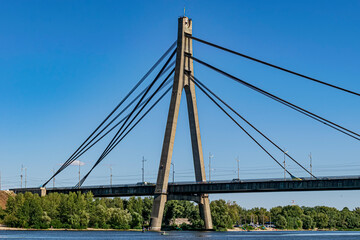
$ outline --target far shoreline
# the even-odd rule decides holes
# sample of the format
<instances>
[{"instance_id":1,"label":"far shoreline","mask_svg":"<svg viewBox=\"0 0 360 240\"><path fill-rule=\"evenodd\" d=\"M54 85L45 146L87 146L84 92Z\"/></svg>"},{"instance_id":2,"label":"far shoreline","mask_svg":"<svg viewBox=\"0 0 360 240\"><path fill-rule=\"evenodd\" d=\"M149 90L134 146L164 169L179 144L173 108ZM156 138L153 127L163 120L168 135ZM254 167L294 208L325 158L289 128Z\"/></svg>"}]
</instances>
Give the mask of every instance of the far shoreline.
<instances>
[{"instance_id":1,"label":"far shoreline","mask_svg":"<svg viewBox=\"0 0 360 240\"><path fill-rule=\"evenodd\" d=\"M0 231L120 231L139 232L143 230L141 229L106 229L96 228L78 229L56 228L41 229L27 228L21 228L7 227L3 225L0 225ZM223 232L311 232L332 231L340 231L338 232L345 231L360 231L360 229L353 229L355 230L349 229L307 229L309 230L301 229L277 229L273 228L269 229L261 229L245 230L241 228L236 228L236 227ZM206 232L206 230L183 230L186 231L201 231ZM168 232L175 231L179 231L177 230L163 230ZM145 231L148 232L152 232L150 231ZM158 232L162 232L164 231L160 231Z\"/></svg>"}]
</instances>

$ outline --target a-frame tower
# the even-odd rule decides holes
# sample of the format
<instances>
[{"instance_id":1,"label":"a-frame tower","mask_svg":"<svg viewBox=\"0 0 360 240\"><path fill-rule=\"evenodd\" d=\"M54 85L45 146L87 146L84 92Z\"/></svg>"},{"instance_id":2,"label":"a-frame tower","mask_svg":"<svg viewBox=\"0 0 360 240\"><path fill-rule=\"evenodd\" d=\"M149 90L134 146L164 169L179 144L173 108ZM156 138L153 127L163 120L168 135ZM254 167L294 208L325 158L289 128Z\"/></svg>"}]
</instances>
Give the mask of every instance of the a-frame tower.
<instances>
[{"instance_id":1,"label":"a-frame tower","mask_svg":"<svg viewBox=\"0 0 360 240\"><path fill-rule=\"evenodd\" d=\"M150 224L151 230L160 232L163 215L164 207L167 200L175 199L180 200L182 199L195 201L199 204L200 214L204 222L206 229L212 229L212 222L208 194L202 194L190 196L177 195L167 196L168 182L170 169L179 110L182 93L184 88L186 96L193 155L193 159L195 171L195 177L197 182L207 181L206 180L200 132L195 91L195 86L186 73L194 75L193 64L193 60L187 56L193 55L192 40L185 35L192 35L192 20L182 16L178 20L178 28L177 51L174 82L164 138L155 192L154 201L152 209Z\"/></svg>"}]
</instances>

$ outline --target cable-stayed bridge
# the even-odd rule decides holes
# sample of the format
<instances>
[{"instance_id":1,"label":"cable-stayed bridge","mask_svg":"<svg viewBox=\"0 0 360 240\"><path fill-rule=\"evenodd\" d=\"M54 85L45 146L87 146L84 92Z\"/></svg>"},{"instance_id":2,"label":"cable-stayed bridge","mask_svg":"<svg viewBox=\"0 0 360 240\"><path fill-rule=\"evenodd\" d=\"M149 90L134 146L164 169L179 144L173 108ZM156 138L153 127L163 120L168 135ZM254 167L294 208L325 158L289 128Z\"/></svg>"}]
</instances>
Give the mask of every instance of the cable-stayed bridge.
<instances>
[{"instance_id":1,"label":"cable-stayed bridge","mask_svg":"<svg viewBox=\"0 0 360 240\"><path fill-rule=\"evenodd\" d=\"M317 177L286 151L280 148L278 144L221 98L214 90L209 88L204 81L194 75L194 61L217 74L222 75L268 98L305 116L355 140L360 140L360 134L341 125L323 117L259 87L206 62L199 57L193 55L193 41L212 47L284 72L315 83L356 97L360 96L357 92L337 86L249 56L196 37L192 35L192 20L182 16L178 21L178 38L139 81L113 110L49 179L40 188L12 189L17 193L30 191L43 195L47 193L57 192L61 193L78 192L91 192L97 197L132 196L154 196L154 201L150 223L152 230L160 230L164 208L166 201L174 199L195 201L199 204L200 212L206 229L212 229L212 224L208 194L225 193L259 192L296 191L349 190L360 190L360 176L334 177ZM270 179L248 180L236 179L224 181L210 181L206 179L195 88L199 89L207 97L262 151L279 167L290 177L281 179ZM147 183L120 185L96 186L82 186L90 174L126 137L169 92L171 97L156 184ZM177 182L169 183L169 176L180 104L183 91L185 94L188 113L195 177L196 182ZM109 134L113 134L112 138L89 171L80 179L76 186L64 188L46 188L49 182ZM265 147L261 140L271 145L279 152L288 158L310 178L302 178L291 173L270 150ZM140 88L152 73L157 71L156 75L147 86L143 87L139 94L135 95L136 90ZM250 133L249 129L256 132L262 139L257 139Z\"/></svg>"}]
</instances>

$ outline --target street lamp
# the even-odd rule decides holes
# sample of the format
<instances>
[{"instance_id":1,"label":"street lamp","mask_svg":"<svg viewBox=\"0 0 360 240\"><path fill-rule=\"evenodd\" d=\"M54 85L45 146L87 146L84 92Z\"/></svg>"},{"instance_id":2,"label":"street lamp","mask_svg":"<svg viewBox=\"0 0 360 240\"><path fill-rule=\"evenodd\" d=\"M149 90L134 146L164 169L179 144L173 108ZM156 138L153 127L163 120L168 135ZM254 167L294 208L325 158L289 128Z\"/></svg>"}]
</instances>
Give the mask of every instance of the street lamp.
<instances>
[{"instance_id":1,"label":"street lamp","mask_svg":"<svg viewBox=\"0 0 360 240\"><path fill-rule=\"evenodd\" d=\"M239 157L236 158L237 164L237 175L238 175L237 179L240 180L239 166L240 159L239 158Z\"/></svg>"},{"instance_id":2,"label":"street lamp","mask_svg":"<svg viewBox=\"0 0 360 240\"><path fill-rule=\"evenodd\" d=\"M144 157L143 155L142 162L142 183L146 182L145 181L144 175L145 171L145 161L147 161Z\"/></svg>"},{"instance_id":3,"label":"street lamp","mask_svg":"<svg viewBox=\"0 0 360 240\"><path fill-rule=\"evenodd\" d=\"M78 188L80 188L81 184L80 185L81 181L81 166L85 165L85 163L78 160L73 161L70 165L77 166L78 166L78 168L79 181L78 185L79 185Z\"/></svg>"},{"instance_id":4,"label":"street lamp","mask_svg":"<svg viewBox=\"0 0 360 240\"><path fill-rule=\"evenodd\" d=\"M284 154L284 163L283 161L284 167L284 181L286 181L286 154L289 152L285 150L287 149L285 149L283 150Z\"/></svg>"},{"instance_id":5,"label":"street lamp","mask_svg":"<svg viewBox=\"0 0 360 240\"><path fill-rule=\"evenodd\" d=\"M311 151L309 155L310 161L310 178L312 179L313 178L312 175L312 155Z\"/></svg>"},{"instance_id":6,"label":"street lamp","mask_svg":"<svg viewBox=\"0 0 360 240\"><path fill-rule=\"evenodd\" d=\"M173 172L172 170L173 175L172 178L172 182L174 183L175 176L174 178L175 172L174 163L171 163L171 164L173 168Z\"/></svg>"},{"instance_id":7,"label":"street lamp","mask_svg":"<svg viewBox=\"0 0 360 240\"><path fill-rule=\"evenodd\" d=\"M211 181L211 161L214 157L214 155L212 155L209 151L209 181Z\"/></svg>"},{"instance_id":8,"label":"street lamp","mask_svg":"<svg viewBox=\"0 0 360 240\"><path fill-rule=\"evenodd\" d=\"M112 165L109 166L110 170L110 185L112 188L112 176L113 178L112 169Z\"/></svg>"}]
</instances>

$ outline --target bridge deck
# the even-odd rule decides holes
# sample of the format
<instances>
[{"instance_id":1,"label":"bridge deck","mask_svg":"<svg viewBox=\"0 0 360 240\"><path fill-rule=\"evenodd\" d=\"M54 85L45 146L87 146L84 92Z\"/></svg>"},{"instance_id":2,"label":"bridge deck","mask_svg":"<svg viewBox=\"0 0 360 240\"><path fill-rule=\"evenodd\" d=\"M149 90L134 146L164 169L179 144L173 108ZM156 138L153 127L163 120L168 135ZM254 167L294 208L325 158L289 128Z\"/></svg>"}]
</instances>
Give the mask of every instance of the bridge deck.
<instances>
[{"instance_id":1,"label":"bridge deck","mask_svg":"<svg viewBox=\"0 0 360 240\"><path fill-rule=\"evenodd\" d=\"M169 195L194 195L204 193L210 194L227 193L239 193L262 192L274 192L297 191L318 191L341 190L360 190L360 176L342 178L334 177L323 178L315 180L308 179L300 180L285 180L287 181L277 179L269 180L250 180L238 182L234 181L195 182L181 183L169 183L168 192ZM50 188L46 189L46 193L54 193L52 192L63 193L76 192L80 191L84 193L91 191L95 197L108 197L147 196L154 195L155 184L130 184L128 185L98 186L86 186L79 189L73 188ZM18 189L10 189L16 193L30 192L39 193L39 188L32 188L22 189Z\"/></svg>"}]
</instances>

